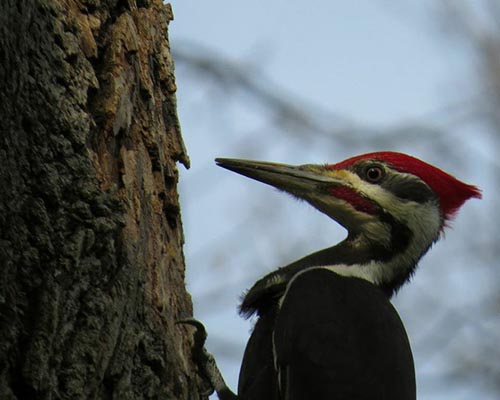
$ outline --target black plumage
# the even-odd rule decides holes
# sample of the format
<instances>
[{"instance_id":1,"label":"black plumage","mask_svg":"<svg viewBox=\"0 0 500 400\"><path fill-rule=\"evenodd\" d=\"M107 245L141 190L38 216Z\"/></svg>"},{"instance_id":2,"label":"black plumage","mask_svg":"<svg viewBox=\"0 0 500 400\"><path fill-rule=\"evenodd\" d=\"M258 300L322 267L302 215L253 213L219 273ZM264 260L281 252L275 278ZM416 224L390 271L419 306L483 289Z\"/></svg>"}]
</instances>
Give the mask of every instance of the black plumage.
<instances>
[{"instance_id":1,"label":"black plumage","mask_svg":"<svg viewBox=\"0 0 500 400\"><path fill-rule=\"evenodd\" d=\"M410 345L403 325L397 313L384 292L368 282L358 278L343 277L329 270L314 268L298 274L290 284L279 308L278 303L262 312L246 348L240 376L238 394L240 399L301 400L307 399L364 400L412 400L416 398L414 367Z\"/></svg>"}]
</instances>

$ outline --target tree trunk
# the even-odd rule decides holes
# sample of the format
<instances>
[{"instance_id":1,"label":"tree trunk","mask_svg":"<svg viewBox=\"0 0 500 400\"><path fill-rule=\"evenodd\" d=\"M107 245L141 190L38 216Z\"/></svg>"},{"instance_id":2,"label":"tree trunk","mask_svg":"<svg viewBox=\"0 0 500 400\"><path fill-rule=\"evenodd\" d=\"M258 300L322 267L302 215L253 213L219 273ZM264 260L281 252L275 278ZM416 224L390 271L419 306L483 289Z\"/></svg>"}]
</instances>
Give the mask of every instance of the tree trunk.
<instances>
[{"instance_id":1,"label":"tree trunk","mask_svg":"<svg viewBox=\"0 0 500 400\"><path fill-rule=\"evenodd\" d=\"M159 0L1 0L0 5L0 269L0 399L198 399L198 379L191 361L190 335L174 321L192 313L191 302L184 284L183 234L176 188L178 177L176 161L189 165L177 121L173 65L167 35L168 24L172 17L170 7Z\"/></svg>"}]
</instances>

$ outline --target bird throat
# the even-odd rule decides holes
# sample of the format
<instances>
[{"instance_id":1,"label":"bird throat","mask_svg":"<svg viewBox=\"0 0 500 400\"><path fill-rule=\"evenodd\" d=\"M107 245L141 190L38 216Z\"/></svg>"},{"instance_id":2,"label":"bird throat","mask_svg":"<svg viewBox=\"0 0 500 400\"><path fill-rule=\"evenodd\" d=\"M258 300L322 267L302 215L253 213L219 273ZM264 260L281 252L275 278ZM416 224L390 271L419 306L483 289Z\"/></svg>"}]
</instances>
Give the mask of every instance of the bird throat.
<instances>
[{"instance_id":1,"label":"bird throat","mask_svg":"<svg viewBox=\"0 0 500 400\"><path fill-rule=\"evenodd\" d=\"M373 261L386 262L391 258L387 251L384 247L377 248L377 246L364 247L359 245L355 239L349 238L334 246L318 251L300 259L286 266L279 268L261 278L245 293L240 308L240 312L244 317L249 317L256 312L260 314L267 309L278 303L279 299L283 296L289 283L298 275L311 269L324 268L342 275L360 277L369 280L366 276L357 276L368 269Z\"/></svg>"},{"instance_id":2,"label":"bird throat","mask_svg":"<svg viewBox=\"0 0 500 400\"><path fill-rule=\"evenodd\" d=\"M439 235L438 231L424 238L405 224L399 223L390 217L383 222L390 225L390 237L386 237L379 242L371 240L367 240L361 235L349 237L335 246L310 254L286 266L279 268L260 279L244 294L239 313L245 317L249 317L255 313L260 315L268 309L278 306L290 282L298 276L307 271L319 268L325 269L343 276L361 279L365 280L380 288L388 297L392 296L412 275L420 258L425 254Z\"/></svg>"}]
</instances>

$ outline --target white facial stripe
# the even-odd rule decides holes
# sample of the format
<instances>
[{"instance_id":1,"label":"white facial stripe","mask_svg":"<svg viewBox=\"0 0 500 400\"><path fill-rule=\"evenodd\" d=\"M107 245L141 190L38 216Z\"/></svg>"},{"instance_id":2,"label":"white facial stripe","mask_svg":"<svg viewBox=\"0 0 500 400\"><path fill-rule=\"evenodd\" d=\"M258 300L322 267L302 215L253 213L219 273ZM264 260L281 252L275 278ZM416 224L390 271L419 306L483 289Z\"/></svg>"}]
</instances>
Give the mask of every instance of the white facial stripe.
<instances>
[{"instance_id":1,"label":"white facial stripe","mask_svg":"<svg viewBox=\"0 0 500 400\"><path fill-rule=\"evenodd\" d=\"M388 262L374 261L364 264L344 265L346 264L320 266L306 269L296 274L290 281L284 294L279 303L280 308L292 282L303 273L310 271L316 268L322 268L333 271L342 276L357 277L368 281L378 286L396 280L400 277L408 275L421 257L425 252L439 236L441 228L441 217L438 205L431 202L422 204L413 202L402 202L394 201L392 209L386 210L392 214L397 206L398 210L396 215L406 218L404 222L412 232L411 240L404 252L397 254ZM390 246L391 235L389 224L374 221L364 225L363 230L358 238L359 246L364 246L363 242L376 238L379 243L383 240Z\"/></svg>"},{"instance_id":2,"label":"white facial stripe","mask_svg":"<svg viewBox=\"0 0 500 400\"><path fill-rule=\"evenodd\" d=\"M407 226L412 233L412 239L406 251L396 257L389 263L379 267L369 268L379 272L368 273L363 270L369 266L364 266L356 273L354 266L349 266L345 274L362 277L372 275L377 278L374 282L380 282L399 274L392 274L388 271L381 271L382 266L384 270L391 268L401 269L410 268L416 263L433 242L437 240L441 231L442 221L439 204L433 202L421 203L408 200L403 201L380 186L365 181L356 174L349 171L344 171L343 177L355 187L360 192L369 198L374 199L387 212ZM386 243L390 246L390 233L386 224L376 221L363 225L362 235L369 239L374 238L380 242L383 237ZM345 270L340 267L340 271Z\"/></svg>"},{"instance_id":3,"label":"white facial stripe","mask_svg":"<svg viewBox=\"0 0 500 400\"><path fill-rule=\"evenodd\" d=\"M389 210L393 209L402 203L400 199L395 196L390 192L386 190L378 184L373 184L361 179L358 175L353 172L345 170L342 175L343 178L352 185L353 188L360 193L368 198L374 200L383 208Z\"/></svg>"},{"instance_id":4,"label":"white facial stripe","mask_svg":"<svg viewBox=\"0 0 500 400\"><path fill-rule=\"evenodd\" d=\"M428 248L438 239L441 227L441 219L438 205L431 203L418 204L418 203L406 202L408 203L399 203L401 209L398 215L403 215L406 219L405 223L412 232L412 236L409 244L403 252L395 255L390 261L386 262L374 261L370 263L362 265L343 265L325 266L323 267L344 276L352 276L364 279L376 285L387 283L408 274ZM370 233L364 232L362 233L368 237L376 236L377 232L381 232L383 224L374 224ZM387 210L392 214L391 210Z\"/></svg>"}]
</instances>

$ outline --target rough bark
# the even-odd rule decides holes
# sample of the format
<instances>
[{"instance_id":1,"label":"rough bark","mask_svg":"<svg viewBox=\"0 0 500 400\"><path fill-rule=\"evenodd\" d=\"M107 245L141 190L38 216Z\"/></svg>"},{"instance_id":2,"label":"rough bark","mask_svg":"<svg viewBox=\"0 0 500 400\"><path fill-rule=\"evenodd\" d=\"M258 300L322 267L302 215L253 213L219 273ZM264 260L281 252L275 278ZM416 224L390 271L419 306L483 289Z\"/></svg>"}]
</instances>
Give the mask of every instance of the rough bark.
<instances>
[{"instance_id":1,"label":"rough bark","mask_svg":"<svg viewBox=\"0 0 500 400\"><path fill-rule=\"evenodd\" d=\"M197 399L199 383L191 362L189 334L174 323L178 318L191 314L191 302L184 285L183 235L176 186L178 176L175 162L189 163L182 141L176 111L174 74L167 36L168 23L172 18L170 7L159 0L4 0L0 1L0 271L0 399Z\"/></svg>"}]
</instances>

